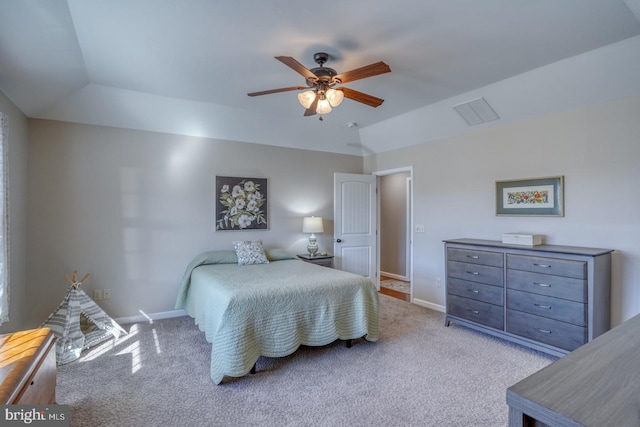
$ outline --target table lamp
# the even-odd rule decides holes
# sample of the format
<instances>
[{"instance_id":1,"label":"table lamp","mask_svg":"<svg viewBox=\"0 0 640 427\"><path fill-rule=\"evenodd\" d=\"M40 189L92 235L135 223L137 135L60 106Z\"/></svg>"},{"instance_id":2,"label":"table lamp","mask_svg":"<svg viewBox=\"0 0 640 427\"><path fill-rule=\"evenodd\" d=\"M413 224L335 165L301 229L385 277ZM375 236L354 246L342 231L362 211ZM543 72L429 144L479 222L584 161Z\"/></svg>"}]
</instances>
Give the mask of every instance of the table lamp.
<instances>
[{"instance_id":1,"label":"table lamp","mask_svg":"<svg viewBox=\"0 0 640 427\"><path fill-rule=\"evenodd\" d=\"M309 244L307 247L310 256L313 258L318 251L318 246L316 237L314 233L323 233L323 226L322 217L316 217L313 216L309 217L304 217L303 222L303 233L311 233L309 239Z\"/></svg>"}]
</instances>

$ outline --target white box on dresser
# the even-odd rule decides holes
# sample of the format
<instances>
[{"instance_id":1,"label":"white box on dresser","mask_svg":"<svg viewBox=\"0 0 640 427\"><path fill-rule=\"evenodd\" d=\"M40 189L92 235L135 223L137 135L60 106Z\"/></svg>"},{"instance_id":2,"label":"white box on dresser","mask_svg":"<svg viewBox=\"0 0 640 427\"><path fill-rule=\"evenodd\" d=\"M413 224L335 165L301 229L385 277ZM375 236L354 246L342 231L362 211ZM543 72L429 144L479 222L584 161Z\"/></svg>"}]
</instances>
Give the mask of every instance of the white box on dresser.
<instances>
[{"instance_id":1,"label":"white box on dresser","mask_svg":"<svg viewBox=\"0 0 640 427\"><path fill-rule=\"evenodd\" d=\"M502 236L502 243L507 244L511 244L532 246L541 245L543 242L543 236L538 234L516 233L504 233Z\"/></svg>"}]
</instances>

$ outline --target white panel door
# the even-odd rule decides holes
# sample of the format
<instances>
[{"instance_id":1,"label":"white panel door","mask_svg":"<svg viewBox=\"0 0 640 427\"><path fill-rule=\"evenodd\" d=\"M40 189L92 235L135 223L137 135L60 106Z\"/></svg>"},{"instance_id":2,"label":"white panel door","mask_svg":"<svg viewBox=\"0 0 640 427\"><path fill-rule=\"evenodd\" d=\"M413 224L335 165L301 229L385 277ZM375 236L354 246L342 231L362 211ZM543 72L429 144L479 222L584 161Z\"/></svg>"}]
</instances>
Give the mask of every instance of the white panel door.
<instances>
[{"instance_id":1,"label":"white panel door","mask_svg":"<svg viewBox=\"0 0 640 427\"><path fill-rule=\"evenodd\" d=\"M334 173L334 262L336 268L367 277L377 283L376 273L377 274L376 199L376 185L377 177L373 175Z\"/></svg>"}]
</instances>

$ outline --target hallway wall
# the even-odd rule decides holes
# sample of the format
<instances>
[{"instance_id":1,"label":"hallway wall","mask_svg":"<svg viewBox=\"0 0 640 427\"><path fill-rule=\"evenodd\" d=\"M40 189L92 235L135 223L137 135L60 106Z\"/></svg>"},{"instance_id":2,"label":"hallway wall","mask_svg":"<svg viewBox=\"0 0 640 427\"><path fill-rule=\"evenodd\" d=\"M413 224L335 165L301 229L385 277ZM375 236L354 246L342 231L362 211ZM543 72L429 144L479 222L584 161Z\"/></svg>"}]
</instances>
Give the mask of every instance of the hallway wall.
<instances>
[{"instance_id":1,"label":"hallway wall","mask_svg":"<svg viewBox=\"0 0 640 427\"><path fill-rule=\"evenodd\" d=\"M409 255L407 251L407 229L410 225L407 216L408 212L407 207L407 180L411 175L407 172L381 176L379 182L380 204L380 269L381 273L408 279L410 274L407 268L407 262Z\"/></svg>"}]
</instances>

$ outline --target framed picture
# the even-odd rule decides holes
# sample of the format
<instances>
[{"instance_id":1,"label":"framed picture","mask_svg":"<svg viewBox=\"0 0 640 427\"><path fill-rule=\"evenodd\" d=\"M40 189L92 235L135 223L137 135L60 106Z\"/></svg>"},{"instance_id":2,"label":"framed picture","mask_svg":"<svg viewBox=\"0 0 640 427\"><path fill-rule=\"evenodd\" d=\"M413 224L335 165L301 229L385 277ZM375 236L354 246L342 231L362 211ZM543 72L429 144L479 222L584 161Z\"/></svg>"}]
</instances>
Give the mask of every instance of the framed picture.
<instances>
[{"instance_id":1,"label":"framed picture","mask_svg":"<svg viewBox=\"0 0 640 427\"><path fill-rule=\"evenodd\" d=\"M496 181L496 215L549 216L564 216L564 194L563 190L564 184L564 176L538 178L515 180Z\"/></svg>"},{"instance_id":2,"label":"framed picture","mask_svg":"<svg viewBox=\"0 0 640 427\"><path fill-rule=\"evenodd\" d=\"M255 230L268 228L267 203L267 178L251 178L216 176L215 184L216 190L216 230Z\"/></svg>"}]
</instances>

